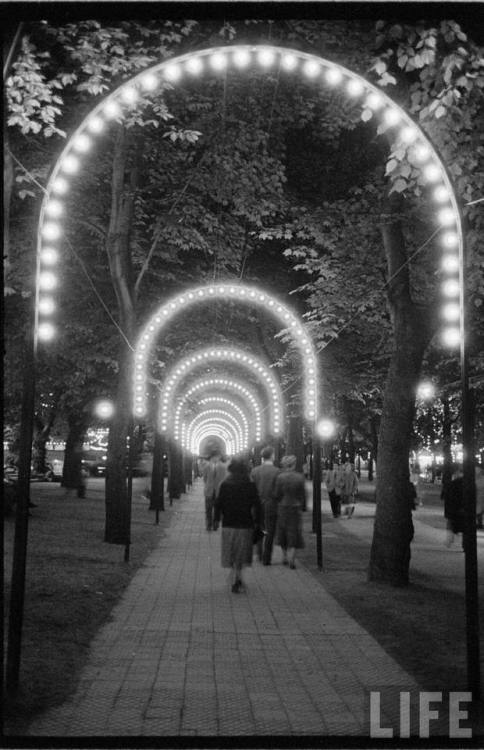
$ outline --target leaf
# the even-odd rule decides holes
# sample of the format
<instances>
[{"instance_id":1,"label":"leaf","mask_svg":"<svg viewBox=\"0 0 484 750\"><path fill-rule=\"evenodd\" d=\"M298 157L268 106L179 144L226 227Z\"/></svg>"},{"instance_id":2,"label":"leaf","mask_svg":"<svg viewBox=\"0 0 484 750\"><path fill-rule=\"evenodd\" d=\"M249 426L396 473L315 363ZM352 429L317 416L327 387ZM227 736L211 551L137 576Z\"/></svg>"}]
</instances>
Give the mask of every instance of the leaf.
<instances>
[{"instance_id":1,"label":"leaf","mask_svg":"<svg viewBox=\"0 0 484 750\"><path fill-rule=\"evenodd\" d=\"M373 112L371 109L367 108L363 110L361 114L361 120L364 122L371 120L373 116Z\"/></svg>"}]
</instances>

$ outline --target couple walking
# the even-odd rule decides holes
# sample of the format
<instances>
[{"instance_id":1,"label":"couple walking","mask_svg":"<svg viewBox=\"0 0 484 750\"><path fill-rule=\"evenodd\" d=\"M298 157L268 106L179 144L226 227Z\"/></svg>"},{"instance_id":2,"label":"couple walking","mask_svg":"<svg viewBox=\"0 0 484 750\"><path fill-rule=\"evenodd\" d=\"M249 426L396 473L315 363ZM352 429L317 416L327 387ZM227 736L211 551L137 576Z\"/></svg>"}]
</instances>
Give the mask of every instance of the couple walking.
<instances>
[{"instance_id":1,"label":"couple walking","mask_svg":"<svg viewBox=\"0 0 484 750\"><path fill-rule=\"evenodd\" d=\"M223 567L232 568L232 591L237 594L243 587L241 568L252 565L253 547L257 532L263 531L262 560L266 566L270 564L275 535L277 530L277 542L281 545L283 553L283 563L294 569L296 549L303 547L302 530L302 510L305 498L304 477L295 471L296 458L288 455L282 459L282 471L273 465L273 449L267 448L262 451L263 463L249 474L249 467L244 459L234 457L228 466L228 470L211 497L207 499L207 492L221 475L223 470L209 464L204 471L207 529L217 530L220 520L222 524L221 562Z\"/></svg>"},{"instance_id":2,"label":"couple walking","mask_svg":"<svg viewBox=\"0 0 484 750\"><path fill-rule=\"evenodd\" d=\"M348 519L352 517L355 509L356 500L356 496L358 492L358 478L354 470L354 464L347 461L343 466L336 464L333 469L329 469L325 477L325 481L330 501L333 517L337 518L341 516L343 507L343 513Z\"/></svg>"}]
</instances>

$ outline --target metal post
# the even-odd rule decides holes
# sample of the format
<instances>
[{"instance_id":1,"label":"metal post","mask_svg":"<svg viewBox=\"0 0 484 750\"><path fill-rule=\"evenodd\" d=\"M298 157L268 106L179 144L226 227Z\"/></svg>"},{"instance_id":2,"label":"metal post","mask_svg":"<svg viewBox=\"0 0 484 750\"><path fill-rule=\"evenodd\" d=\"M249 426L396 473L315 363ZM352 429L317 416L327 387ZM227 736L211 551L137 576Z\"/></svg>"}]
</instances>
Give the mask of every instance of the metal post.
<instances>
[{"instance_id":1,"label":"metal post","mask_svg":"<svg viewBox=\"0 0 484 750\"><path fill-rule=\"evenodd\" d=\"M315 527L317 550L317 563L319 570L323 570L322 537L321 499L321 449L319 437L315 434L313 437L313 511L315 523Z\"/></svg>"},{"instance_id":2,"label":"metal post","mask_svg":"<svg viewBox=\"0 0 484 750\"><path fill-rule=\"evenodd\" d=\"M14 695L18 689L24 607L28 530L28 520L30 496L30 484L33 426L35 403L35 377L36 343L34 330L31 330L26 341L20 435L19 458L19 468L17 488L16 517L9 617L8 644L6 671L6 686L8 695Z\"/></svg>"},{"instance_id":3,"label":"metal post","mask_svg":"<svg viewBox=\"0 0 484 750\"><path fill-rule=\"evenodd\" d=\"M468 384L467 359L464 355L461 362L462 368L462 419L463 441L463 496L465 521L464 526L466 616L467 670L467 685L475 700L480 699L480 647L477 548L476 531L476 493L475 482L473 421L472 398Z\"/></svg>"},{"instance_id":4,"label":"metal post","mask_svg":"<svg viewBox=\"0 0 484 750\"><path fill-rule=\"evenodd\" d=\"M126 541L125 546L124 561L128 562L130 558L131 530L132 489L133 469L133 454L134 432L134 421L133 417L130 417L128 432L129 440L128 460L127 481L127 504L126 527Z\"/></svg>"}]
</instances>

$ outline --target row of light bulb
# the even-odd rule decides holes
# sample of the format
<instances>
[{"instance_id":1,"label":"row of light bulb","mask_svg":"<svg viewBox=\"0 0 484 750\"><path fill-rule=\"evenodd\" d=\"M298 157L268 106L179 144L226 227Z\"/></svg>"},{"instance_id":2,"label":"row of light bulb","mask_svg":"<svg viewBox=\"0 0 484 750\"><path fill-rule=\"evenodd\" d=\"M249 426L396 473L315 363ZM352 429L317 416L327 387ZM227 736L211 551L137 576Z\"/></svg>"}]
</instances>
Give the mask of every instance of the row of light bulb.
<instances>
[{"instance_id":1,"label":"row of light bulb","mask_svg":"<svg viewBox=\"0 0 484 750\"><path fill-rule=\"evenodd\" d=\"M232 452L239 453L243 448L238 434L230 424L226 424L221 420L214 421L209 419L201 424L197 428L192 431L191 435L186 437L183 446L189 449L195 445L200 443L203 437L215 435L223 435L226 441L230 442L232 448Z\"/></svg>"},{"instance_id":2,"label":"row of light bulb","mask_svg":"<svg viewBox=\"0 0 484 750\"><path fill-rule=\"evenodd\" d=\"M396 129L397 139L411 147L411 156L420 166L424 179L435 186L434 197L439 206L437 218L443 229L442 240L446 252L443 262L443 272L447 275L442 286L442 292L447 301L442 312L448 326L444 332L443 341L451 347L460 341L459 319L460 307L455 300L459 297L461 285L457 271L460 265L460 220L448 178L428 140L407 114L384 93L358 75L339 65L310 54L268 45L236 45L188 53L174 60L160 63L141 73L122 85L88 115L70 139L58 160L48 183L41 211L40 230L37 311L39 318L37 334L40 339L47 340L53 337L55 330L49 319L55 310L55 303L52 294L58 283L53 267L58 259L58 243L62 234L61 220L65 210L62 198L69 188L69 178L80 170L82 155L90 150L94 137L104 131L108 122L123 115L123 109L135 106L141 94L155 91L163 82L176 83L185 75L198 75L206 71L224 71L230 66L243 70L255 63L264 71L274 67L289 72L301 72L307 79L330 86L337 86L351 96L360 99L363 106L377 113L388 126ZM316 416L316 399L312 405L306 404L305 417L313 420ZM146 406L137 401L134 412L139 416L145 415ZM168 311L162 310L162 316L168 315ZM237 294L243 296L239 287Z\"/></svg>"},{"instance_id":3,"label":"row of light bulb","mask_svg":"<svg viewBox=\"0 0 484 750\"><path fill-rule=\"evenodd\" d=\"M277 381L268 368L263 365L259 360L248 355L243 350L231 349L219 349L209 348L196 353L183 360L167 378L162 390L160 398L161 404L161 412L160 423L162 431L166 431L168 427L172 395L180 380L198 365L203 364L211 360L220 360L239 363L251 370L260 378L262 378L268 391L272 406L272 430L276 435L280 431L283 406L281 393Z\"/></svg>"},{"instance_id":4,"label":"row of light bulb","mask_svg":"<svg viewBox=\"0 0 484 750\"><path fill-rule=\"evenodd\" d=\"M135 351L135 401L134 405L135 415L141 417L146 413L146 396L145 385L147 373L147 361L148 355L161 328L182 309L201 301L216 298L241 300L261 306L276 317L283 327L287 328L299 350L303 361L304 393L305 415L307 419L314 419L316 412L317 393L316 382L316 356L314 348L304 326L291 311L271 295L252 286L220 283L191 289L175 297L159 309L152 317L141 333ZM250 358L244 359L245 353L234 355L233 359L247 365L251 365ZM222 358L231 356L227 349L219 349ZM273 428L278 432L281 424L274 423ZM185 362L186 371L194 362ZM273 378L271 383L277 382ZM202 356L201 352L196 356ZM259 367L259 373L263 372Z\"/></svg>"},{"instance_id":5,"label":"row of light bulb","mask_svg":"<svg viewBox=\"0 0 484 750\"><path fill-rule=\"evenodd\" d=\"M236 403L229 399L217 396L216 396L202 398L198 403L200 406L213 405L222 405L229 408L238 415L247 433L249 433L249 425L248 420L244 412ZM174 439L177 440L180 438L180 433L181 413L183 406L182 402L176 406L174 421ZM183 427L185 426L185 422L183 422Z\"/></svg>"},{"instance_id":6,"label":"row of light bulb","mask_svg":"<svg viewBox=\"0 0 484 750\"><path fill-rule=\"evenodd\" d=\"M196 455L200 454L201 445L204 439L216 436L221 439L225 446L225 454L228 456L234 455L238 452L230 435L226 431L219 428L206 428L198 433L192 444L187 447L187 449Z\"/></svg>"},{"instance_id":7,"label":"row of light bulb","mask_svg":"<svg viewBox=\"0 0 484 750\"><path fill-rule=\"evenodd\" d=\"M225 410L219 409L207 409L192 419L187 426L187 441L191 444L191 435L203 426L215 424L220 426L221 425L232 430L237 439L239 447L243 448L248 446L248 432L238 420L238 419Z\"/></svg>"},{"instance_id":8,"label":"row of light bulb","mask_svg":"<svg viewBox=\"0 0 484 750\"><path fill-rule=\"evenodd\" d=\"M262 420L262 408L258 399L253 392L246 387L239 381L231 380L224 378L211 378L198 381L186 391L185 395L181 400L182 403L200 390L205 390L218 389L234 391L237 395L240 394L245 401L249 403L254 413L256 441L260 441L262 434L261 426Z\"/></svg>"}]
</instances>

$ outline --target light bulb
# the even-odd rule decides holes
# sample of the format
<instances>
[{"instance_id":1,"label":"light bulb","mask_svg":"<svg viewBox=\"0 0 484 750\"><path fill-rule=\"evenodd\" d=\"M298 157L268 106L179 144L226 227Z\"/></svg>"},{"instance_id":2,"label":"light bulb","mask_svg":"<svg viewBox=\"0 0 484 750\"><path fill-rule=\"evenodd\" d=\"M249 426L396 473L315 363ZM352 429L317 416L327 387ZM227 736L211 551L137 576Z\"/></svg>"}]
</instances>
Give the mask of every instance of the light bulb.
<instances>
[{"instance_id":1,"label":"light bulb","mask_svg":"<svg viewBox=\"0 0 484 750\"><path fill-rule=\"evenodd\" d=\"M445 255L442 261L442 269L446 272L450 273L454 273L458 271L459 267L459 260L458 256L452 255Z\"/></svg>"},{"instance_id":2,"label":"light bulb","mask_svg":"<svg viewBox=\"0 0 484 750\"><path fill-rule=\"evenodd\" d=\"M155 90L158 85L158 79L156 75L152 73L144 73L139 79L141 85L145 90L150 91Z\"/></svg>"},{"instance_id":3,"label":"light bulb","mask_svg":"<svg viewBox=\"0 0 484 750\"><path fill-rule=\"evenodd\" d=\"M181 70L179 66L175 64L171 64L166 66L163 72L166 79L170 81L176 81L180 78L181 74Z\"/></svg>"},{"instance_id":4,"label":"light bulb","mask_svg":"<svg viewBox=\"0 0 484 750\"><path fill-rule=\"evenodd\" d=\"M113 118L117 117L121 115L121 108L119 104L114 100L112 99L107 101L103 108L105 116L109 118Z\"/></svg>"},{"instance_id":5,"label":"light bulb","mask_svg":"<svg viewBox=\"0 0 484 750\"><path fill-rule=\"evenodd\" d=\"M384 101L383 96L376 92L371 92L368 96L364 104L369 108L374 110L379 108L379 107L383 106Z\"/></svg>"},{"instance_id":6,"label":"light bulb","mask_svg":"<svg viewBox=\"0 0 484 750\"><path fill-rule=\"evenodd\" d=\"M459 327L450 327L442 330L442 341L445 346L451 347L455 347L459 345L461 341L461 335Z\"/></svg>"},{"instance_id":7,"label":"light bulb","mask_svg":"<svg viewBox=\"0 0 484 750\"><path fill-rule=\"evenodd\" d=\"M247 66L250 62L250 55L248 51L244 49L239 49L234 53L233 58L234 62L238 68L242 68Z\"/></svg>"},{"instance_id":8,"label":"light bulb","mask_svg":"<svg viewBox=\"0 0 484 750\"><path fill-rule=\"evenodd\" d=\"M54 300L50 297L44 297L39 300L38 307L38 312L44 315L49 315L53 313L55 309L55 305Z\"/></svg>"},{"instance_id":9,"label":"light bulb","mask_svg":"<svg viewBox=\"0 0 484 750\"><path fill-rule=\"evenodd\" d=\"M79 167L79 160L73 155L70 154L65 156L62 160L60 164L60 169L65 172L71 174L77 171Z\"/></svg>"},{"instance_id":10,"label":"light bulb","mask_svg":"<svg viewBox=\"0 0 484 750\"><path fill-rule=\"evenodd\" d=\"M55 330L54 326L50 323L46 322L42 322L38 327L37 331L39 339L46 341L52 340L55 335Z\"/></svg>"},{"instance_id":11,"label":"light bulb","mask_svg":"<svg viewBox=\"0 0 484 750\"><path fill-rule=\"evenodd\" d=\"M388 125L393 126L397 124L400 120L400 113L396 108L392 107L386 109L383 114L384 120Z\"/></svg>"},{"instance_id":12,"label":"light bulb","mask_svg":"<svg viewBox=\"0 0 484 750\"><path fill-rule=\"evenodd\" d=\"M405 126L400 132L400 136L402 141L406 143L414 143L418 136L418 132L415 127L411 126Z\"/></svg>"},{"instance_id":13,"label":"light bulb","mask_svg":"<svg viewBox=\"0 0 484 750\"><path fill-rule=\"evenodd\" d=\"M459 283L457 279L447 279L442 285L442 291L445 296L452 297L459 295Z\"/></svg>"},{"instance_id":14,"label":"light bulb","mask_svg":"<svg viewBox=\"0 0 484 750\"><path fill-rule=\"evenodd\" d=\"M46 247L41 250L40 256L41 262L46 265L53 265L57 262L58 258L58 252L54 248Z\"/></svg>"},{"instance_id":15,"label":"light bulb","mask_svg":"<svg viewBox=\"0 0 484 750\"><path fill-rule=\"evenodd\" d=\"M414 153L415 159L420 162L424 161L430 157L430 150L428 146L424 144L420 144L415 148Z\"/></svg>"},{"instance_id":16,"label":"light bulb","mask_svg":"<svg viewBox=\"0 0 484 750\"><path fill-rule=\"evenodd\" d=\"M342 74L338 67L330 67L327 71L325 76L328 83L332 85L336 85L340 82L342 78Z\"/></svg>"},{"instance_id":17,"label":"light bulb","mask_svg":"<svg viewBox=\"0 0 484 750\"><path fill-rule=\"evenodd\" d=\"M459 320L460 316L460 309L458 303L447 303L442 309L442 317L449 322L454 322Z\"/></svg>"},{"instance_id":18,"label":"light bulb","mask_svg":"<svg viewBox=\"0 0 484 750\"><path fill-rule=\"evenodd\" d=\"M438 219L441 225L448 226L455 222L455 216L454 212L452 208L446 208L439 211L438 215Z\"/></svg>"},{"instance_id":19,"label":"light bulb","mask_svg":"<svg viewBox=\"0 0 484 750\"><path fill-rule=\"evenodd\" d=\"M42 234L46 239L51 240L55 240L60 237L61 231L59 225L55 223L51 222L46 222L42 228Z\"/></svg>"},{"instance_id":20,"label":"light bulb","mask_svg":"<svg viewBox=\"0 0 484 750\"><path fill-rule=\"evenodd\" d=\"M101 132L104 128L105 123L101 117L95 116L91 116L87 122L86 127L89 131L93 133L97 133Z\"/></svg>"},{"instance_id":21,"label":"light bulb","mask_svg":"<svg viewBox=\"0 0 484 750\"><path fill-rule=\"evenodd\" d=\"M72 144L74 150L84 153L84 152L88 151L91 145L91 141L89 137L85 134L81 133L73 139Z\"/></svg>"},{"instance_id":22,"label":"light bulb","mask_svg":"<svg viewBox=\"0 0 484 750\"><path fill-rule=\"evenodd\" d=\"M217 52L210 56L210 61L211 67L215 70L222 70L226 67L227 63L227 58L225 54Z\"/></svg>"},{"instance_id":23,"label":"light bulb","mask_svg":"<svg viewBox=\"0 0 484 750\"><path fill-rule=\"evenodd\" d=\"M437 164L432 163L425 166L423 170L423 175L427 180L432 182L436 181L441 178L441 170Z\"/></svg>"},{"instance_id":24,"label":"light bulb","mask_svg":"<svg viewBox=\"0 0 484 750\"><path fill-rule=\"evenodd\" d=\"M62 177L57 177L53 182L51 188L53 193L57 193L62 195L66 193L69 187L69 185L66 179Z\"/></svg>"},{"instance_id":25,"label":"light bulb","mask_svg":"<svg viewBox=\"0 0 484 750\"><path fill-rule=\"evenodd\" d=\"M434 189L433 196L436 201L442 203L447 201L450 197L450 193L445 185L442 184Z\"/></svg>"},{"instance_id":26,"label":"light bulb","mask_svg":"<svg viewBox=\"0 0 484 750\"><path fill-rule=\"evenodd\" d=\"M259 52L257 56L258 62L265 67L272 65L275 59L275 55L273 51L269 49L264 49Z\"/></svg>"},{"instance_id":27,"label":"light bulb","mask_svg":"<svg viewBox=\"0 0 484 750\"><path fill-rule=\"evenodd\" d=\"M314 60L309 60L304 64L303 69L304 73L309 77L313 78L317 76L321 71L321 65Z\"/></svg>"},{"instance_id":28,"label":"light bulb","mask_svg":"<svg viewBox=\"0 0 484 750\"><path fill-rule=\"evenodd\" d=\"M63 212L63 204L56 200L50 200L45 207L45 211L49 216L56 217L60 216Z\"/></svg>"},{"instance_id":29,"label":"light bulb","mask_svg":"<svg viewBox=\"0 0 484 750\"><path fill-rule=\"evenodd\" d=\"M363 93L364 89L363 83L359 79L351 78L347 85L347 89L348 93L352 96L358 96Z\"/></svg>"},{"instance_id":30,"label":"light bulb","mask_svg":"<svg viewBox=\"0 0 484 750\"><path fill-rule=\"evenodd\" d=\"M442 241L443 241L444 246L448 248L453 248L457 246L458 244L458 235L454 232L447 232L443 237Z\"/></svg>"}]
</instances>

